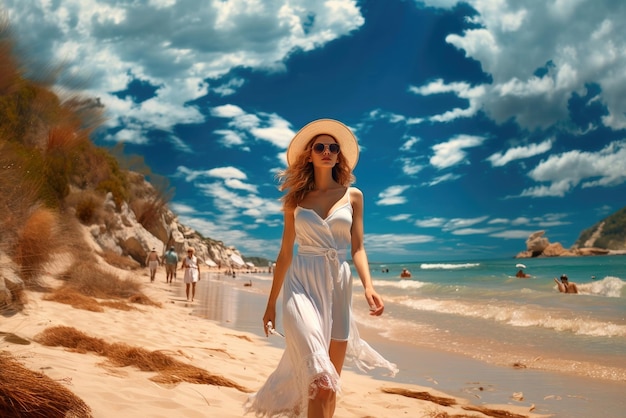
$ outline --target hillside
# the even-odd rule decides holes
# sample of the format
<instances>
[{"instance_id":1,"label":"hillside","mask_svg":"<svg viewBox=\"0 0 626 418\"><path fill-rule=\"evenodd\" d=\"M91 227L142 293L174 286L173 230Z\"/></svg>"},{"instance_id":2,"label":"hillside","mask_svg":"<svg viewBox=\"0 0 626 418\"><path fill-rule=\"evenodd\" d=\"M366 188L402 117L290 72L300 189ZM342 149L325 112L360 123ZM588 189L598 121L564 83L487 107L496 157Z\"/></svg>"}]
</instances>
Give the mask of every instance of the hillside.
<instances>
[{"instance_id":1,"label":"hillside","mask_svg":"<svg viewBox=\"0 0 626 418\"><path fill-rule=\"evenodd\" d=\"M551 243L545 235L545 231L537 231L531 234L526 241L526 250L517 254L516 258L550 257L569 256L612 255L621 255L626 254L626 207L605 218L581 233L578 239L572 247L568 249L564 248L560 242Z\"/></svg>"},{"instance_id":2,"label":"hillside","mask_svg":"<svg viewBox=\"0 0 626 418\"><path fill-rule=\"evenodd\" d=\"M589 228L582 231L574 246L576 248L595 247L610 250L626 250L626 206L613 214L608 216Z\"/></svg>"},{"instance_id":3,"label":"hillside","mask_svg":"<svg viewBox=\"0 0 626 418\"><path fill-rule=\"evenodd\" d=\"M179 222L167 205L172 193L165 179L152 173L140 157L124 156L121 147L110 151L94 144L90 138L104 121L102 105L95 99L73 95L60 96L51 88L55 74L39 74L42 83L27 79L13 52L8 26L0 21L0 169L0 211L4 214L0 219L0 308L19 300L20 289L40 287L39 277L45 272L46 266L56 254L70 254L78 261L101 259L125 270L142 267L148 251L153 248L162 253L172 245L181 255L187 247L194 247L199 258L206 263L229 267L233 265L232 254L241 257L237 249L218 240L206 237Z\"/></svg>"}]
</instances>

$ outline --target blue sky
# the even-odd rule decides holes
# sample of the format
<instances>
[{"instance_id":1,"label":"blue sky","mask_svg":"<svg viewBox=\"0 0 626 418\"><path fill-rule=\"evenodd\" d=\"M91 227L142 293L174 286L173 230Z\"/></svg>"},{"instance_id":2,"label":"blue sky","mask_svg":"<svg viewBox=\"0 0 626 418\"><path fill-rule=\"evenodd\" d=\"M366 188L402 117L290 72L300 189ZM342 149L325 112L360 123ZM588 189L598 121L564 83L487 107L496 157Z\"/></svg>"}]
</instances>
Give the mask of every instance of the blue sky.
<instances>
[{"instance_id":1,"label":"blue sky","mask_svg":"<svg viewBox=\"0 0 626 418\"><path fill-rule=\"evenodd\" d=\"M0 0L32 77L54 64L61 68L56 88L66 94L77 90L100 99L106 107L107 121L95 142L108 147L122 140L128 152L142 155L154 172L168 177L176 192L170 206L180 220L204 235L236 247L246 256L276 257L282 231L282 216L275 173L285 165L285 149L297 129L320 116L340 119L354 130L362 147L355 183L364 193L366 246L371 261L435 261L511 257L525 249L525 239L533 232L544 229L549 240L570 247L584 229L626 205L626 30L626 8L616 0L494 0L360 1L148 0L144 1L88 0Z\"/></svg>"}]
</instances>

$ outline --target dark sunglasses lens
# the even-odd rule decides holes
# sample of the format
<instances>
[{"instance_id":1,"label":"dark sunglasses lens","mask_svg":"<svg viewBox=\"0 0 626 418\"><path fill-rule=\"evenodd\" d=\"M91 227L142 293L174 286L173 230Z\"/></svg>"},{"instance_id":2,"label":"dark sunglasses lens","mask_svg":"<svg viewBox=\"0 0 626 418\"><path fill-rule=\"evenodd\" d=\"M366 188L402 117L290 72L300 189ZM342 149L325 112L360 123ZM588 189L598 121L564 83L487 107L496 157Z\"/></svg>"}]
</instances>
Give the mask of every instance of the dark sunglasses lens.
<instances>
[{"instance_id":1,"label":"dark sunglasses lens","mask_svg":"<svg viewBox=\"0 0 626 418\"><path fill-rule=\"evenodd\" d=\"M326 148L326 144L318 143L313 146L313 151L318 154L320 154L324 152ZM333 154L338 154L340 149L339 145L334 143L328 145L329 152Z\"/></svg>"}]
</instances>

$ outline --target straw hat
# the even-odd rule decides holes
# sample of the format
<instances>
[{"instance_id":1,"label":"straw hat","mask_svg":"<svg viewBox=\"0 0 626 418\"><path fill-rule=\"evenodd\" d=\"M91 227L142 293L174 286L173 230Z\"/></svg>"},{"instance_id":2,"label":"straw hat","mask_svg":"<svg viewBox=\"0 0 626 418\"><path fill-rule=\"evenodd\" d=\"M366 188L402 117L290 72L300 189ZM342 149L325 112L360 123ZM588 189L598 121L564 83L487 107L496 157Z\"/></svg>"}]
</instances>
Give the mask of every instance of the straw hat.
<instances>
[{"instance_id":1,"label":"straw hat","mask_svg":"<svg viewBox=\"0 0 626 418\"><path fill-rule=\"evenodd\" d=\"M345 125L337 120L329 119L319 119L309 123L301 129L293 138L287 150L287 159L288 165L291 165L304 150L309 141L316 136L322 134L326 134L335 138L340 147L340 152L347 161L350 168L354 169L357 163L359 155L359 148L356 138L350 129Z\"/></svg>"}]
</instances>

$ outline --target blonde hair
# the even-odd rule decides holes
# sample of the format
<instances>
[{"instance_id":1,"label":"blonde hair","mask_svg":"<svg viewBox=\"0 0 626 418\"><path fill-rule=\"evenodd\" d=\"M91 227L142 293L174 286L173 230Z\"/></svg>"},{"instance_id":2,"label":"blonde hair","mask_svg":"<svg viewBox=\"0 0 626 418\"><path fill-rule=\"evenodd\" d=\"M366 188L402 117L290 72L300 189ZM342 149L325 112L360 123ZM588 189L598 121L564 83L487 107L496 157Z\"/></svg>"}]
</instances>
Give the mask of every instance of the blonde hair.
<instances>
[{"instance_id":1,"label":"blonde hair","mask_svg":"<svg viewBox=\"0 0 626 418\"><path fill-rule=\"evenodd\" d=\"M280 182L279 190L287 192L281 197L283 204L283 208L294 208L303 200L307 193L314 189L315 185L314 176L314 168L312 163L309 159L313 143L321 135L328 135L326 134L320 134L312 138L307 144L295 161L284 170L280 171L277 175ZM346 159L340 152L337 156L337 162L332 171L332 177L338 183L346 187L350 186L356 180L348 164ZM338 141L331 136L336 142Z\"/></svg>"}]
</instances>

